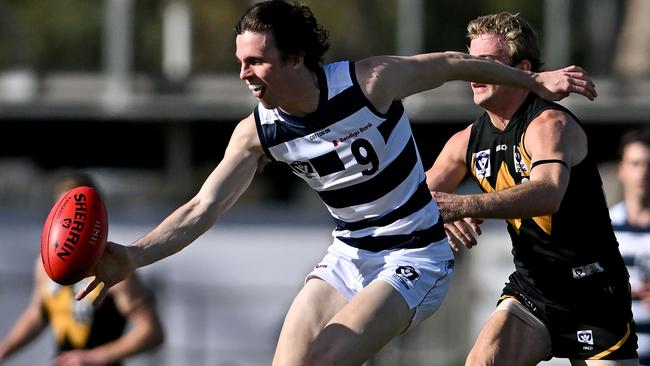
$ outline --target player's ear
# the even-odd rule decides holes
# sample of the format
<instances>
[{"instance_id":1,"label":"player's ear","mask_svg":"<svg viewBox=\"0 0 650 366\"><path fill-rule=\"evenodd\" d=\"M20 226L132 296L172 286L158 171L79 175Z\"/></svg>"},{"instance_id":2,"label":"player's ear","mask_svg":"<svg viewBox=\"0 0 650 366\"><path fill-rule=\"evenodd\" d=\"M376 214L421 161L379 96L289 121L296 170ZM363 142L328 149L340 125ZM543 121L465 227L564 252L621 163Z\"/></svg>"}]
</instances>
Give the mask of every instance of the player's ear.
<instances>
[{"instance_id":1,"label":"player's ear","mask_svg":"<svg viewBox=\"0 0 650 366\"><path fill-rule=\"evenodd\" d=\"M525 59L521 61L515 66L526 71L531 71L532 67L532 65L530 61Z\"/></svg>"},{"instance_id":2,"label":"player's ear","mask_svg":"<svg viewBox=\"0 0 650 366\"><path fill-rule=\"evenodd\" d=\"M305 54L304 51L300 51L296 53L288 55L287 57L287 61L295 68L296 68L304 64L304 58Z\"/></svg>"}]
</instances>

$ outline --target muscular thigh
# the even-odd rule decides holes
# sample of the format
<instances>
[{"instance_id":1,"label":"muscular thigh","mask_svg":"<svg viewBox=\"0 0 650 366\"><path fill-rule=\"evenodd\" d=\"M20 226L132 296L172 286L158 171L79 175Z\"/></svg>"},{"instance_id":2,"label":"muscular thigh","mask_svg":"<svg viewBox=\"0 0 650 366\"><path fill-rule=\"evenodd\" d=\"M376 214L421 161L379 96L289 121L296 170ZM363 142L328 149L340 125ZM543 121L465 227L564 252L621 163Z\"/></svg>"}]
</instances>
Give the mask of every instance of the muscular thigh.
<instances>
[{"instance_id":1,"label":"muscular thigh","mask_svg":"<svg viewBox=\"0 0 650 366\"><path fill-rule=\"evenodd\" d=\"M516 301L512 299L506 299L493 313L483 327L468 357L466 365L534 365L550 356L550 337L545 327Z\"/></svg>"},{"instance_id":2,"label":"muscular thigh","mask_svg":"<svg viewBox=\"0 0 650 366\"><path fill-rule=\"evenodd\" d=\"M331 319L315 340L312 349L311 356L320 360L324 359L338 365L358 365L365 361L378 351L393 338L397 336L408 327L415 310L409 308L402 296L394 287L384 281L376 280L361 291Z\"/></svg>"},{"instance_id":3,"label":"muscular thigh","mask_svg":"<svg viewBox=\"0 0 650 366\"><path fill-rule=\"evenodd\" d=\"M308 353L310 345L324 327L348 302L336 289L321 279L314 277L307 281L294 300L285 318L276 349L273 365L300 365L306 363Z\"/></svg>"}]
</instances>

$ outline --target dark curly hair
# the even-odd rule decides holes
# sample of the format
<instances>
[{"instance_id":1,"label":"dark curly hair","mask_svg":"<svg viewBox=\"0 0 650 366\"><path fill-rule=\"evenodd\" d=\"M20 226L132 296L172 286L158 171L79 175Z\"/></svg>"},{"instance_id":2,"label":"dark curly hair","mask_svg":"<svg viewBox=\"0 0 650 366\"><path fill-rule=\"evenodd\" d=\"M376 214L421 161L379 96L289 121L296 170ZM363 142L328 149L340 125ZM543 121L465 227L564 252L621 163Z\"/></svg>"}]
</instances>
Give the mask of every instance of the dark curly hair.
<instances>
[{"instance_id":1,"label":"dark curly hair","mask_svg":"<svg viewBox=\"0 0 650 366\"><path fill-rule=\"evenodd\" d=\"M296 55L304 52L304 63L309 69L315 70L321 66L323 54L329 49L328 33L326 29L317 22L310 8L302 4L290 4L281 0L271 0L257 3L247 10L236 25L235 30L236 34L240 35L247 31L259 33L267 32L271 34L276 46L284 61L288 55Z\"/></svg>"}]
</instances>

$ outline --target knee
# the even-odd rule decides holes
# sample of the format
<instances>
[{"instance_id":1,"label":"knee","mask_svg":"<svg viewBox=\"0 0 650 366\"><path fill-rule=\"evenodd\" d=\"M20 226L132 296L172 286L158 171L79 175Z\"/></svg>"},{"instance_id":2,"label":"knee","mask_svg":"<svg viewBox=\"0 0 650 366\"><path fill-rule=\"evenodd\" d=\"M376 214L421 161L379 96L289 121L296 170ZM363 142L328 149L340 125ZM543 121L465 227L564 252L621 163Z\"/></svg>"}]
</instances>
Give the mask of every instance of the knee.
<instances>
[{"instance_id":1,"label":"knee","mask_svg":"<svg viewBox=\"0 0 650 366\"><path fill-rule=\"evenodd\" d=\"M490 366L494 365L494 364L493 360L490 360L486 358L484 353L480 353L473 350L469 353L469 354L466 359L465 366Z\"/></svg>"}]
</instances>

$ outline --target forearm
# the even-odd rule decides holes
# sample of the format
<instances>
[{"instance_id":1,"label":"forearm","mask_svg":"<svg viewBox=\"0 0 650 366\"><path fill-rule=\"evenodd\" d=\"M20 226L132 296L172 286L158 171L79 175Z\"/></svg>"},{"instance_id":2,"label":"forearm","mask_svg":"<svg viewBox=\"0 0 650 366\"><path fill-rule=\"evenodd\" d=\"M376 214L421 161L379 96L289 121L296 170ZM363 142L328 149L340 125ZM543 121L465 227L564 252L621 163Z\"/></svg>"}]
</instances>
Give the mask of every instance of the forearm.
<instances>
[{"instance_id":1,"label":"forearm","mask_svg":"<svg viewBox=\"0 0 650 366\"><path fill-rule=\"evenodd\" d=\"M0 343L0 361L4 360L33 340L45 327L45 323L39 314L34 313L35 310L30 309L23 314L18 320L7 336Z\"/></svg>"},{"instance_id":2,"label":"forearm","mask_svg":"<svg viewBox=\"0 0 650 366\"><path fill-rule=\"evenodd\" d=\"M446 223L466 217L495 218L526 218L553 214L558 208L555 197L558 193L553 186L539 182L530 182L508 189L485 194L459 195L446 195L443 199L436 198Z\"/></svg>"},{"instance_id":3,"label":"forearm","mask_svg":"<svg viewBox=\"0 0 650 366\"><path fill-rule=\"evenodd\" d=\"M133 243L128 249L131 262L134 268L145 266L165 258L183 249L195 240L212 226L216 220L216 216L209 216L200 214L199 202L192 200L176 210L170 215L153 230Z\"/></svg>"},{"instance_id":4,"label":"forearm","mask_svg":"<svg viewBox=\"0 0 650 366\"><path fill-rule=\"evenodd\" d=\"M507 85L533 90L538 87L535 73L515 68L490 60L474 57L464 53L458 52L445 52L449 66L448 80L458 80L471 81L479 83Z\"/></svg>"}]
</instances>

